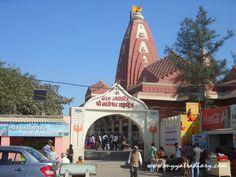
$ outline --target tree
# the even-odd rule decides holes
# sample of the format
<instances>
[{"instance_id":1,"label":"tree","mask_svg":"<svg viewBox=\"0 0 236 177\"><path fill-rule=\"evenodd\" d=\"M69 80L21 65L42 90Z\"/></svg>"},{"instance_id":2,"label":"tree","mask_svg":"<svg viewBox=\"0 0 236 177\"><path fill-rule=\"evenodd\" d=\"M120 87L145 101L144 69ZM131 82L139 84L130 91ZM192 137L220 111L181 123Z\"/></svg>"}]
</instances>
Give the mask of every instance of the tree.
<instances>
[{"instance_id":1,"label":"tree","mask_svg":"<svg viewBox=\"0 0 236 177\"><path fill-rule=\"evenodd\" d=\"M205 91L209 85L212 85L220 81L227 71L226 64L226 59L217 59L215 55L218 50L222 47L225 42L233 36L233 31L227 31L227 33L223 38L208 26L212 25L215 21L215 19L207 17L207 12L200 6L197 14L194 20L190 18L185 18L181 24L181 28L177 35L177 40L174 44L172 48L167 48L167 52L176 54L185 60L186 60L185 64L178 64L176 65L178 69L181 73L177 79L177 81L184 81L188 83L188 89L191 93L193 92L197 93L203 97L203 102L207 101L207 96ZM178 90L183 91L183 88Z\"/></svg>"},{"instance_id":2,"label":"tree","mask_svg":"<svg viewBox=\"0 0 236 177\"><path fill-rule=\"evenodd\" d=\"M39 115L43 114L50 115L62 115L63 105L68 104L72 102L72 98L67 98L60 95L58 93L59 86L48 84L42 84L38 81L34 75L27 74L22 74L20 69L16 67L8 66L3 62L0 61L0 114L12 114L35 115ZM31 98L33 98L34 89L43 89L47 90L47 96L45 101L35 101Z\"/></svg>"},{"instance_id":3,"label":"tree","mask_svg":"<svg viewBox=\"0 0 236 177\"><path fill-rule=\"evenodd\" d=\"M234 66L236 66L236 54L232 52L231 51L231 56L233 60Z\"/></svg>"}]
</instances>

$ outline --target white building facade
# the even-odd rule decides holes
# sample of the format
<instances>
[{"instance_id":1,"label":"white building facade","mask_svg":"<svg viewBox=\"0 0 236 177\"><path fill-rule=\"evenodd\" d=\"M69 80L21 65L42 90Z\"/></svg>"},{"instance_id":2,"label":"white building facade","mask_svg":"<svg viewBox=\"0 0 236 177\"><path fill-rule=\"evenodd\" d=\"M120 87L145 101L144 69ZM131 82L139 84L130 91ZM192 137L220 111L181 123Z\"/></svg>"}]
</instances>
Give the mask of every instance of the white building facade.
<instances>
[{"instance_id":1,"label":"white building facade","mask_svg":"<svg viewBox=\"0 0 236 177\"><path fill-rule=\"evenodd\" d=\"M92 98L85 103L83 107L72 107L70 114L71 118L70 127L70 142L74 148L74 159L78 159L78 155L84 157L84 148L86 135L89 130L93 129L94 124L97 120L107 116L111 116L122 117L128 119L128 127L131 127L131 123L137 126L142 137L144 148L144 159L147 160L148 158L148 152L150 145L153 141L159 147L159 112L155 110L148 110L148 109L144 102L128 94L119 84L115 84L105 93ZM150 131L150 127L156 127L157 131L153 132ZM132 136L131 128L128 128L128 136Z\"/></svg>"}]
</instances>

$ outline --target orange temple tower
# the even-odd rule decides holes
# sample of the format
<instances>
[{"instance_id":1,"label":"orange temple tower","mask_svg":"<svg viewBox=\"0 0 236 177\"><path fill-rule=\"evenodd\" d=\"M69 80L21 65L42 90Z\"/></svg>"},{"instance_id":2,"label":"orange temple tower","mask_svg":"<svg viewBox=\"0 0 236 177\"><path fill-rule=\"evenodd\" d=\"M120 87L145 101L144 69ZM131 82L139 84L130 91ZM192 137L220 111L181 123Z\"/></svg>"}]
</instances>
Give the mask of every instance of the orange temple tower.
<instances>
[{"instance_id":1,"label":"orange temple tower","mask_svg":"<svg viewBox=\"0 0 236 177\"><path fill-rule=\"evenodd\" d=\"M127 29L121 46L115 81L122 85L127 91L134 86L135 86L140 77L141 74L145 67L157 61L157 53L152 34L150 29L142 14L142 8L134 6L133 5L130 17L130 22Z\"/></svg>"}]
</instances>

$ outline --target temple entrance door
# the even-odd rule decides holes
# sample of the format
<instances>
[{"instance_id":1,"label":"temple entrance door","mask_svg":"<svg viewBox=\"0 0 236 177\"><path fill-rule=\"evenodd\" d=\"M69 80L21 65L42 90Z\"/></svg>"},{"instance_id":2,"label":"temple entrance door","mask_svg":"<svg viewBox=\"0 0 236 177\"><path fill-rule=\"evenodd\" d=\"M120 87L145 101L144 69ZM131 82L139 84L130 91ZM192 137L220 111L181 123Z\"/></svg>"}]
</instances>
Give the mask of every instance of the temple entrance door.
<instances>
[{"instance_id":1,"label":"temple entrance door","mask_svg":"<svg viewBox=\"0 0 236 177\"><path fill-rule=\"evenodd\" d=\"M147 159L148 157L148 150L153 140L154 140L156 145L159 146L159 135L158 131L154 134L150 132L150 127L156 126L154 127L158 128L159 124L159 112L155 110L148 110L148 109L144 102L134 97L129 94L119 85L115 84L110 90L103 94L92 98L85 103L84 107L71 107L71 127L70 140L75 150L74 153L74 159L76 159L80 156L84 157L85 142L87 134L89 134L92 129L96 134L96 130L101 132L106 130L107 132L112 131L112 128L110 129L104 125L97 130L93 127L96 125L97 121L100 122L100 118L103 122L107 118L113 119L122 120L122 125L117 130L117 124L113 121L110 123L115 123L114 130L121 132L126 130L134 125L134 129L138 129L138 133L134 131L130 134L128 136L132 137L131 134L136 138L142 137L143 141L144 158ZM130 124L126 123L130 121ZM140 139L136 139L137 142Z\"/></svg>"},{"instance_id":2,"label":"temple entrance door","mask_svg":"<svg viewBox=\"0 0 236 177\"><path fill-rule=\"evenodd\" d=\"M116 151L127 150L131 149L134 145L138 145L142 150L143 148L143 135L137 125L129 118L119 115L111 115L109 116L103 117L95 121L90 127L86 135L85 144L85 149L105 150ZM106 147L104 141L108 143L108 148L104 148ZM96 147L100 144L99 148ZM108 140L105 139L107 138Z\"/></svg>"}]
</instances>

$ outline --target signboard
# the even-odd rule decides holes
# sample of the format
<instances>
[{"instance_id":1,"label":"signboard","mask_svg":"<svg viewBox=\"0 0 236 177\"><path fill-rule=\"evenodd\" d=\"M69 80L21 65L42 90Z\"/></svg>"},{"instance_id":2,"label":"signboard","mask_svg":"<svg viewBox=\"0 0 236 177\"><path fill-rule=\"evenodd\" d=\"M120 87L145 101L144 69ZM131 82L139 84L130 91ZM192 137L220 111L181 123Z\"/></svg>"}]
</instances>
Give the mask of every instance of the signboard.
<instances>
[{"instance_id":1,"label":"signboard","mask_svg":"<svg viewBox=\"0 0 236 177\"><path fill-rule=\"evenodd\" d=\"M194 146L197 142L198 143L200 148L202 149L206 149L206 135L204 134L194 134L196 135L192 135L192 143Z\"/></svg>"},{"instance_id":2,"label":"signboard","mask_svg":"<svg viewBox=\"0 0 236 177\"><path fill-rule=\"evenodd\" d=\"M177 130L177 126L167 126L169 127L165 127L164 134L165 138L164 136L164 140L165 146L173 146L174 144L174 143L178 142L177 140L178 134Z\"/></svg>"},{"instance_id":3,"label":"signboard","mask_svg":"<svg viewBox=\"0 0 236 177\"><path fill-rule=\"evenodd\" d=\"M236 128L236 103L235 105L231 105L230 108L230 116L231 124L231 128Z\"/></svg>"},{"instance_id":4,"label":"signboard","mask_svg":"<svg viewBox=\"0 0 236 177\"><path fill-rule=\"evenodd\" d=\"M186 114L188 114L188 113L191 109L191 114L196 115L200 114L199 113L199 103L189 102L187 102L186 105Z\"/></svg>"},{"instance_id":5,"label":"signboard","mask_svg":"<svg viewBox=\"0 0 236 177\"><path fill-rule=\"evenodd\" d=\"M92 98L86 102L84 108L94 109L99 110L97 109L108 110L129 110L145 111L147 110L145 103L129 94L119 85L117 84L115 84L111 89L102 95Z\"/></svg>"},{"instance_id":6,"label":"signboard","mask_svg":"<svg viewBox=\"0 0 236 177\"><path fill-rule=\"evenodd\" d=\"M13 136L38 137L47 137L64 136L68 136L69 132L69 126L66 124L61 124L43 123L10 123L8 124L1 124L0 127L0 135L3 136L3 135L8 136Z\"/></svg>"},{"instance_id":7,"label":"signboard","mask_svg":"<svg viewBox=\"0 0 236 177\"><path fill-rule=\"evenodd\" d=\"M207 109L202 111L202 127L204 131L215 129L219 129L228 128L229 126L228 115L227 108L229 107L225 106L223 107L215 108L211 109Z\"/></svg>"},{"instance_id":8,"label":"signboard","mask_svg":"<svg viewBox=\"0 0 236 177\"><path fill-rule=\"evenodd\" d=\"M101 107L111 107L127 109L133 109L134 107L134 103L130 101L128 96L122 96L124 95L119 96L120 92L121 91L116 91L115 94L117 95L111 96L105 96L101 97L101 99L97 101L96 102L96 106Z\"/></svg>"}]
</instances>

